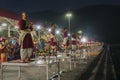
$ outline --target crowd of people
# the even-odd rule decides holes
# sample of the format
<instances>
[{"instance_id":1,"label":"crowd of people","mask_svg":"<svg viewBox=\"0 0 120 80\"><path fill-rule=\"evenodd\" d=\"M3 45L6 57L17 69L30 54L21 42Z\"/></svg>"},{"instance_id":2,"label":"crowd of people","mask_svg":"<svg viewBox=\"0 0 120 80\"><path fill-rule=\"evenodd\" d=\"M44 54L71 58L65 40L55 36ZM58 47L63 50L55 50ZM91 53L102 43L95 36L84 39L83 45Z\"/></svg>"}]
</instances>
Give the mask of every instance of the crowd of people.
<instances>
[{"instance_id":1,"label":"crowd of people","mask_svg":"<svg viewBox=\"0 0 120 80\"><path fill-rule=\"evenodd\" d=\"M4 37L1 36L0 41L0 53L3 54L4 54L8 57L5 58L9 60L17 59L21 59L23 63L24 61L25 63L30 61L31 55L33 58L36 53L40 53L44 55L50 54L53 55L53 53L57 51L64 52L67 50L74 50L74 51L78 49L80 49L84 47L89 47L93 46L102 45L98 42L93 42L92 40L88 40L86 43L82 43L81 40L81 35L77 35L74 33L72 33L70 37L68 34L68 30L69 29L65 28L62 30L62 34L59 34L63 36L63 40L61 41L60 39L60 42L55 32L56 30L56 25L52 24L51 26L51 30L47 36L46 35L47 39L41 38L43 37L39 34L37 34L41 36L36 36L34 32L35 32L33 28L33 23L29 21L28 20L28 14L25 12L22 13L22 18L19 20L18 25L20 30L20 34L19 37L12 37L8 38ZM1 54L0 56L1 59Z\"/></svg>"}]
</instances>

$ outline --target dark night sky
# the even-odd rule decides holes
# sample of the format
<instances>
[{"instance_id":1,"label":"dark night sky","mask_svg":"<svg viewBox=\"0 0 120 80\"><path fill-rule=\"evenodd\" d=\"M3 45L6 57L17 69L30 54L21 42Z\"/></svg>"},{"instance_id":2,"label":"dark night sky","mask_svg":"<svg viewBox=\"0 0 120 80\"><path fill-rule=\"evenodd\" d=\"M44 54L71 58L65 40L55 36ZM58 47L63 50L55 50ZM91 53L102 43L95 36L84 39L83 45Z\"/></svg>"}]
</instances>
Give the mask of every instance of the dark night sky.
<instances>
[{"instance_id":1,"label":"dark night sky","mask_svg":"<svg viewBox=\"0 0 120 80\"><path fill-rule=\"evenodd\" d=\"M120 18L120 0L0 0L0 7L3 8L19 13L23 12L21 11L26 11L30 13L33 13L32 16L36 16L37 18L38 14L40 17L40 14L38 13L36 14L35 12L41 12L46 10L50 10L60 12L66 13L68 10L76 12L74 14L74 18L72 20L72 24L70 25L75 25L77 26L76 30L80 28L78 27L85 27L86 31L85 32L89 34L91 37L91 35L98 38L96 39L98 39L109 42L114 43L120 43L120 38L118 38L119 35L117 34L120 34L119 28L120 24L119 25L120 21L118 18ZM60 18L57 18L62 20L60 21L59 19L58 21L54 19L53 21L56 21L61 23L65 23L65 20ZM94 6L99 5L103 5L105 6L90 7L94 5ZM107 6L107 9L105 5L110 5L109 7ZM47 16L52 16L48 14L49 15L45 16L47 19ZM41 16L40 19L42 19ZM57 19L56 16L55 18ZM81 26L78 26L79 25Z\"/></svg>"},{"instance_id":2,"label":"dark night sky","mask_svg":"<svg viewBox=\"0 0 120 80\"><path fill-rule=\"evenodd\" d=\"M118 0L0 0L0 7L6 8L11 10L19 12L24 11L24 10L29 12L34 11L40 11L49 9L54 10L60 10L63 11L61 10L71 9L69 10L75 9L88 5L93 5L102 4L106 4L119 5L120 3L120 1Z\"/></svg>"}]
</instances>

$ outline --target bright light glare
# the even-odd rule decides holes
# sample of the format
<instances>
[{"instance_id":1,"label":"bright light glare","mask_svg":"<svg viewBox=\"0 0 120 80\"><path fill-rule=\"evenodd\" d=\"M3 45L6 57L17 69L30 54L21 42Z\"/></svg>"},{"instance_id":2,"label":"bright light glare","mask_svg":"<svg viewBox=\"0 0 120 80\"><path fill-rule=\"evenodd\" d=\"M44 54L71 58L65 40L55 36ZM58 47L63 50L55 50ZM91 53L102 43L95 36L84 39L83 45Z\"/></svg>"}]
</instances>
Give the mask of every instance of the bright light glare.
<instances>
[{"instance_id":1,"label":"bright light glare","mask_svg":"<svg viewBox=\"0 0 120 80\"><path fill-rule=\"evenodd\" d=\"M86 43L87 42L87 38L83 37L81 40L81 42Z\"/></svg>"},{"instance_id":2,"label":"bright light glare","mask_svg":"<svg viewBox=\"0 0 120 80\"><path fill-rule=\"evenodd\" d=\"M40 30L42 27L39 25L37 25L37 29Z\"/></svg>"},{"instance_id":3,"label":"bright light glare","mask_svg":"<svg viewBox=\"0 0 120 80\"><path fill-rule=\"evenodd\" d=\"M71 36L70 32L69 34L68 32L68 36Z\"/></svg>"},{"instance_id":4,"label":"bright light glare","mask_svg":"<svg viewBox=\"0 0 120 80\"><path fill-rule=\"evenodd\" d=\"M50 33L52 31L50 27L48 30Z\"/></svg>"},{"instance_id":5,"label":"bright light glare","mask_svg":"<svg viewBox=\"0 0 120 80\"><path fill-rule=\"evenodd\" d=\"M73 15L71 13L67 13L66 15L67 17L71 17Z\"/></svg>"},{"instance_id":6,"label":"bright light glare","mask_svg":"<svg viewBox=\"0 0 120 80\"><path fill-rule=\"evenodd\" d=\"M2 23L2 25L3 27L7 26L7 23Z\"/></svg>"},{"instance_id":7,"label":"bright light glare","mask_svg":"<svg viewBox=\"0 0 120 80\"><path fill-rule=\"evenodd\" d=\"M57 29L56 34L60 34L60 31L58 30Z\"/></svg>"}]
</instances>

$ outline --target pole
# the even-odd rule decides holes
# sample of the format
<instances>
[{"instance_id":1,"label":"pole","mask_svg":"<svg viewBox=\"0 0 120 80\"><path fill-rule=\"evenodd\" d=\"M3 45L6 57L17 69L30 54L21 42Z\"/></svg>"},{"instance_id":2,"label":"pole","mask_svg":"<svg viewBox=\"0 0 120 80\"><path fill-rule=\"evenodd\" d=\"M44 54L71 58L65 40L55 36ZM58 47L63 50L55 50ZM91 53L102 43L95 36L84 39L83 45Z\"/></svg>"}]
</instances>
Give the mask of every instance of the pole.
<instances>
[{"instance_id":1,"label":"pole","mask_svg":"<svg viewBox=\"0 0 120 80\"><path fill-rule=\"evenodd\" d=\"M68 18L69 30L70 35L71 34L71 30L70 19L70 15Z\"/></svg>"}]
</instances>

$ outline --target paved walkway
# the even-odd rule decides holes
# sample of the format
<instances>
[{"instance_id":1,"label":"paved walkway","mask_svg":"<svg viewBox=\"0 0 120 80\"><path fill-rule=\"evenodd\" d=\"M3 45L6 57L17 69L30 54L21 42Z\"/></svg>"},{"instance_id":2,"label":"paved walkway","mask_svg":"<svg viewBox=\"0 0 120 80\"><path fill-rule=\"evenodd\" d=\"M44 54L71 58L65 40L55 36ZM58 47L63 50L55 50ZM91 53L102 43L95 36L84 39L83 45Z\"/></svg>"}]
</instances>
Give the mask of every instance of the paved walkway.
<instances>
[{"instance_id":1,"label":"paved walkway","mask_svg":"<svg viewBox=\"0 0 120 80\"><path fill-rule=\"evenodd\" d=\"M94 57L89 58L91 59L87 59L87 60L80 63L77 63L77 64L76 68L71 71L63 73L61 76L61 80L79 80L80 75L86 70L91 63L93 61Z\"/></svg>"}]
</instances>

